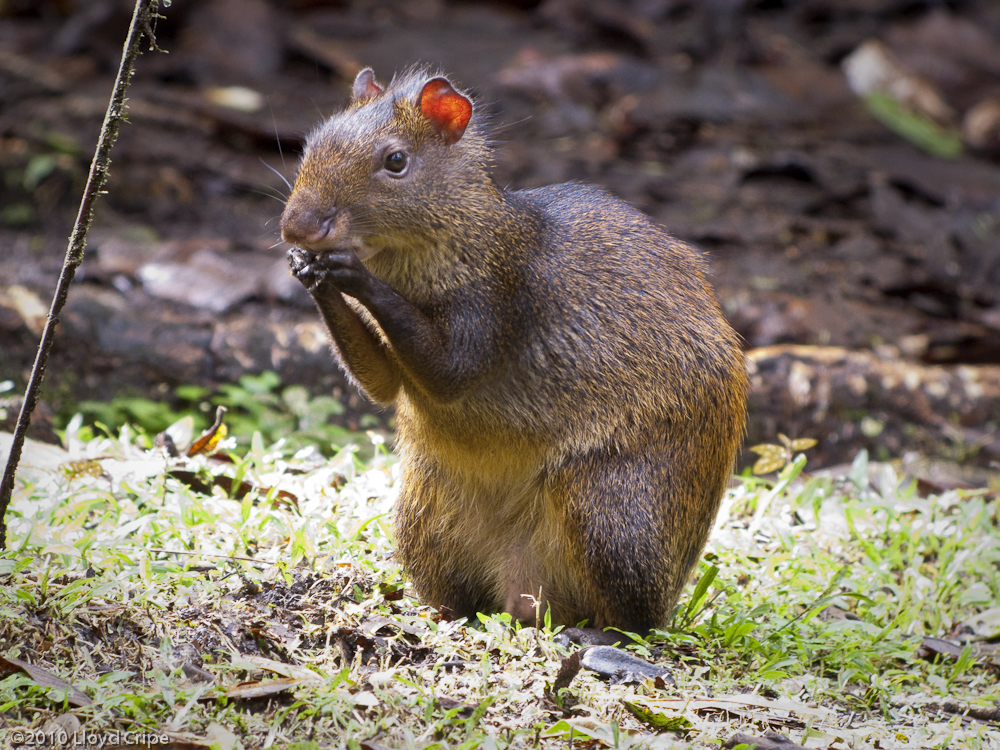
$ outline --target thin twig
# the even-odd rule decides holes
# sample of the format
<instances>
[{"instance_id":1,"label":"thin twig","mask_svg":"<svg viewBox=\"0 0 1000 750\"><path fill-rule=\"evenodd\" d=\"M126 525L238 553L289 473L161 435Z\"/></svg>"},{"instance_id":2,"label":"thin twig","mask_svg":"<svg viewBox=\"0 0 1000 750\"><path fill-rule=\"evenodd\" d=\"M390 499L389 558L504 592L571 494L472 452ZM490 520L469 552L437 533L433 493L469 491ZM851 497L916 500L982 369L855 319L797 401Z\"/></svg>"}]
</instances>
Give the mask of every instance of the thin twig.
<instances>
[{"instance_id":1,"label":"thin twig","mask_svg":"<svg viewBox=\"0 0 1000 750\"><path fill-rule=\"evenodd\" d=\"M140 42L143 35L149 33L149 11L152 0L137 0L113 93L103 124L77 218L69 241L66 255L25 393L0 487L0 549L6 549L6 531L5 514L13 493L14 481L31 415L36 405L56 327L76 271L83 259L87 234L92 221L94 204L106 181L110 162L110 152L117 136L120 124L124 120L125 94L133 73L135 61L140 53Z\"/></svg>"}]
</instances>

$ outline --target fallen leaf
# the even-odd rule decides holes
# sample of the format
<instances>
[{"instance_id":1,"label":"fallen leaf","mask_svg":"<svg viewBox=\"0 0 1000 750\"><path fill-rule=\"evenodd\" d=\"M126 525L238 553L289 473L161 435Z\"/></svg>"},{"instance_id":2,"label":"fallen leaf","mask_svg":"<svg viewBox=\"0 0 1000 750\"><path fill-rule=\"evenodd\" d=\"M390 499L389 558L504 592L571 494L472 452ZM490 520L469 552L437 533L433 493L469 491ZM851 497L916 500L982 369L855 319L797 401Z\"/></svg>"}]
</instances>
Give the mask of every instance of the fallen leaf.
<instances>
[{"instance_id":1,"label":"fallen leaf","mask_svg":"<svg viewBox=\"0 0 1000 750\"><path fill-rule=\"evenodd\" d=\"M924 637L916 653L917 657L927 660L931 660L936 656L948 656L956 659L960 657L963 650L963 646L943 639L931 637Z\"/></svg>"},{"instance_id":2,"label":"fallen leaf","mask_svg":"<svg viewBox=\"0 0 1000 750\"><path fill-rule=\"evenodd\" d=\"M190 457L201 454L209 454L213 452L215 448L226 436L228 431L226 426L223 421L223 417L227 410L226 407L219 405L217 409L214 423L195 440L186 451L186 455Z\"/></svg>"},{"instance_id":3,"label":"fallen leaf","mask_svg":"<svg viewBox=\"0 0 1000 750\"><path fill-rule=\"evenodd\" d=\"M66 713L46 722L42 729L43 734L57 733L61 732L71 736L76 734L80 729L82 725L80 719L72 713Z\"/></svg>"},{"instance_id":4,"label":"fallen leaf","mask_svg":"<svg viewBox=\"0 0 1000 750\"><path fill-rule=\"evenodd\" d=\"M237 736L228 729L220 724L212 721L207 729L205 738L209 745L217 750L232 750L236 747L238 740Z\"/></svg>"},{"instance_id":5,"label":"fallen leaf","mask_svg":"<svg viewBox=\"0 0 1000 750\"><path fill-rule=\"evenodd\" d=\"M93 701L85 694L64 680L45 669L32 665L27 662L11 657L0 656L0 668L9 671L20 671L28 676L39 685L43 687L65 690L67 694L67 699L70 704L79 707L91 705Z\"/></svg>"},{"instance_id":6,"label":"fallen leaf","mask_svg":"<svg viewBox=\"0 0 1000 750\"><path fill-rule=\"evenodd\" d=\"M916 657L930 661L936 656L943 656L956 659L960 658L965 648L965 645L934 637L924 637L916 651ZM981 642L973 642L971 646L971 654L975 663L995 666L1000 665L1000 644Z\"/></svg>"},{"instance_id":7,"label":"fallen leaf","mask_svg":"<svg viewBox=\"0 0 1000 750\"><path fill-rule=\"evenodd\" d=\"M253 668L264 669L284 676L288 678L303 681L322 681L324 677L305 667L276 661L262 656L248 655L233 656L233 666L239 668L243 663Z\"/></svg>"},{"instance_id":8,"label":"fallen leaf","mask_svg":"<svg viewBox=\"0 0 1000 750\"><path fill-rule=\"evenodd\" d=\"M426 627L418 627L387 617L379 615L375 615L367 618L361 625L359 630L370 635L374 635L382 628L387 626L396 628L407 634L419 637L428 631Z\"/></svg>"},{"instance_id":9,"label":"fallen leaf","mask_svg":"<svg viewBox=\"0 0 1000 750\"><path fill-rule=\"evenodd\" d=\"M553 695L557 695L560 690L569 686L572 681L578 673L581 667L580 660L581 652L577 651L562 659L559 671L553 683L551 691Z\"/></svg>"},{"instance_id":10,"label":"fallen leaf","mask_svg":"<svg viewBox=\"0 0 1000 750\"><path fill-rule=\"evenodd\" d=\"M240 683L229 688L226 692L227 697L233 699L253 699L281 693L303 684L316 682L315 678L304 679L296 678L285 678L283 679ZM207 692L201 700L213 700L218 696Z\"/></svg>"},{"instance_id":11,"label":"fallen leaf","mask_svg":"<svg viewBox=\"0 0 1000 750\"><path fill-rule=\"evenodd\" d=\"M836 720L837 714L833 710L806 704L790 698L768 699L757 695L747 694L745 695L723 695L707 699L642 698L641 703L648 707L679 711L730 710L735 707L754 708L793 713L802 717L810 717L821 719Z\"/></svg>"}]
</instances>

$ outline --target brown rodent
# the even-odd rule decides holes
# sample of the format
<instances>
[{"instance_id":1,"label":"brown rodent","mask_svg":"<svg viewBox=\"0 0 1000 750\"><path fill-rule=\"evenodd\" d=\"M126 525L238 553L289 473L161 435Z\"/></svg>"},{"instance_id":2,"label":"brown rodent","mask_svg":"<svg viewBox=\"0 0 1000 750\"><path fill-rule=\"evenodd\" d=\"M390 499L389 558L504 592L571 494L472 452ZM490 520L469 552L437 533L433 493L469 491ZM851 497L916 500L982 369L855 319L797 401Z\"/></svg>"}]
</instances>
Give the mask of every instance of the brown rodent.
<instances>
[{"instance_id":1,"label":"brown rodent","mask_svg":"<svg viewBox=\"0 0 1000 750\"><path fill-rule=\"evenodd\" d=\"M503 610L526 622L536 620L535 598L551 609L553 622L645 631L665 623L708 537L744 430L747 375L738 339L723 317L710 287L702 254L666 234L641 213L597 188L575 183L507 193L491 177L490 135L474 103L443 77L412 69L382 88L367 69L354 82L352 103L311 134L281 224L294 275L309 289L329 328L343 369L374 402L396 407L403 484L394 519L397 552L421 599L453 617Z\"/></svg>"}]
</instances>

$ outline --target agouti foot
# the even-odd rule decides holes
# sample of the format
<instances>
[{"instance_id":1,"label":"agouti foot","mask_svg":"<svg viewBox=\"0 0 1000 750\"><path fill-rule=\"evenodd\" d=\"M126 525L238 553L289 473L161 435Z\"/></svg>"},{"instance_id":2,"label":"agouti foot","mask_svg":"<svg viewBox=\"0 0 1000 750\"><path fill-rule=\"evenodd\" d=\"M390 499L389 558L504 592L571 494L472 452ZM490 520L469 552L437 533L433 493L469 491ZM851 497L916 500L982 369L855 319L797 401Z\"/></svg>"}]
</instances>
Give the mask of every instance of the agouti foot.
<instances>
[{"instance_id":1,"label":"agouti foot","mask_svg":"<svg viewBox=\"0 0 1000 750\"><path fill-rule=\"evenodd\" d=\"M582 645L601 645L612 646L619 645L623 646L637 644L632 638L616 630L605 630L587 627L583 628L575 627L569 627L563 629L555 638L556 642L566 647L571 643Z\"/></svg>"}]
</instances>

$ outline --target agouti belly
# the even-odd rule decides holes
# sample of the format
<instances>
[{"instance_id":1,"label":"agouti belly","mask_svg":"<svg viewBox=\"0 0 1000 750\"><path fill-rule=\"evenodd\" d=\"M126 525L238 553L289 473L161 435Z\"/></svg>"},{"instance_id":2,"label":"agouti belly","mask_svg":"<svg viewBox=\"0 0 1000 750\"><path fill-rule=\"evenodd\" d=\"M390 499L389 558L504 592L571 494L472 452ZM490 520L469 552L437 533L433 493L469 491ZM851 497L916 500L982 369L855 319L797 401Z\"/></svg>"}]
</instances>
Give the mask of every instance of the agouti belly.
<instances>
[{"instance_id":1,"label":"agouti belly","mask_svg":"<svg viewBox=\"0 0 1000 750\"><path fill-rule=\"evenodd\" d=\"M494 434L488 445L456 444L446 438L430 437L424 429L419 439L409 439L411 426L405 418L400 419L404 467L403 492L396 509L397 553L413 580L421 599L453 617L474 617L477 612L507 611L522 621L532 622L550 606L556 622L575 622L589 618L581 602L582 583L579 572L569 565L560 509L547 484L545 448L533 441Z\"/></svg>"}]
</instances>

